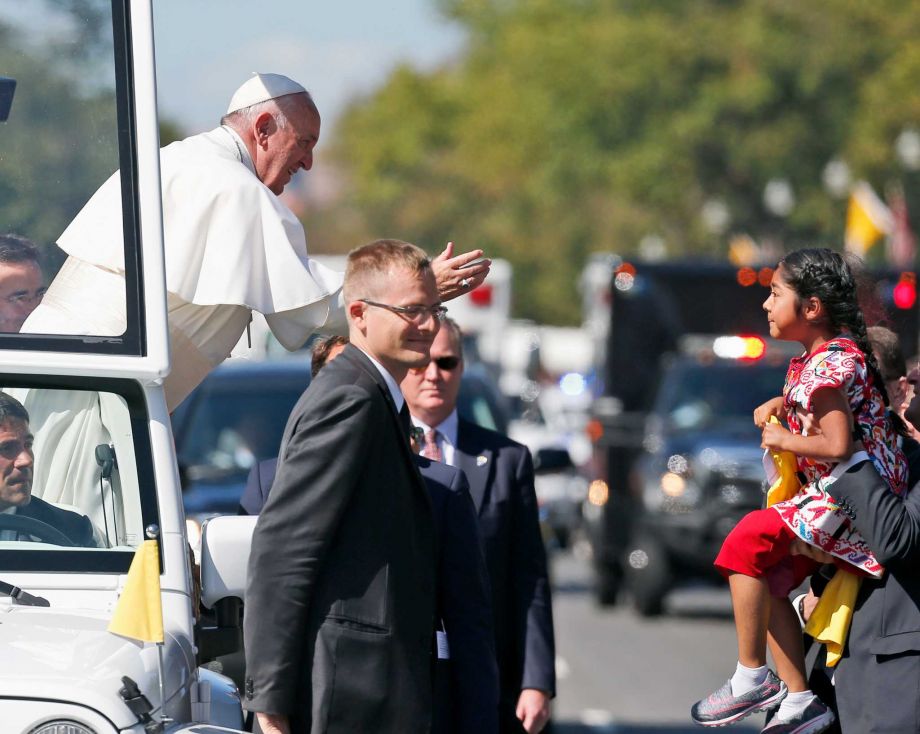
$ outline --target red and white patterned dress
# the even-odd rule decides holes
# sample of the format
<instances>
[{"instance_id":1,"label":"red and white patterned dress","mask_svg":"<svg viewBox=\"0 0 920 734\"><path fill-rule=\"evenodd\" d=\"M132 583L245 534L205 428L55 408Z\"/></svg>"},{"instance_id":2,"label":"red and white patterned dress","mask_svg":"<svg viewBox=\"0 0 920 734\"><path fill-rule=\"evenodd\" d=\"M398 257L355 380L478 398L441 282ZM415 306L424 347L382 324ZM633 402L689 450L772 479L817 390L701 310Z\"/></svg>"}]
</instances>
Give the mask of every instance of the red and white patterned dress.
<instances>
[{"instance_id":1,"label":"red and white patterned dress","mask_svg":"<svg viewBox=\"0 0 920 734\"><path fill-rule=\"evenodd\" d=\"M801 415L813 411L812 401L815 391L821 388L834 388L842 390L847 398L854 421L854 432L861 440L875 467L895 494L903 497L907 491L907 463L891 424L885 414L885 406L879 388L870 382L864 355L850 338L838 337L827 342L814 352L791 360L784 388L784 400L790 431L802 434ZM825 489L835 479L830 475L836 464L799 456L798 465L807 482L795 497L772 506L791 530L804 541L821 549L873 576L881 576L884 571L861 536Z\"/></svg>"}]
</instances>

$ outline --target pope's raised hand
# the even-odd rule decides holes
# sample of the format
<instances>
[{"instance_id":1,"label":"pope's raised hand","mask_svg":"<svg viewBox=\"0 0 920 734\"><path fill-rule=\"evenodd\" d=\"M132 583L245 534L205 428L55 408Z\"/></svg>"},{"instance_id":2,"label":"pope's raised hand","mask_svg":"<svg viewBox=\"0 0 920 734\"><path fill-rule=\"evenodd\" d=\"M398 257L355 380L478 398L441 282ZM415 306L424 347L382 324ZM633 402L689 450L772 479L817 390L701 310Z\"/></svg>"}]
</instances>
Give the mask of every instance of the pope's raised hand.
<instances>
[{"instance_id":1,"label":"pope's raised hand","mask_svg":"<svg viewBox=\"0 0 920 734\"><path fill-rule=\"evenodd\" d=\"M453 242L448 242L446 247L437 257L432 260L432 268L434 272L441 301L451 300L478 287L485 279L489 272L491 260L481 258L483 250L475 250L455 256L453 254Z\"/></svg>"}]
</instances>

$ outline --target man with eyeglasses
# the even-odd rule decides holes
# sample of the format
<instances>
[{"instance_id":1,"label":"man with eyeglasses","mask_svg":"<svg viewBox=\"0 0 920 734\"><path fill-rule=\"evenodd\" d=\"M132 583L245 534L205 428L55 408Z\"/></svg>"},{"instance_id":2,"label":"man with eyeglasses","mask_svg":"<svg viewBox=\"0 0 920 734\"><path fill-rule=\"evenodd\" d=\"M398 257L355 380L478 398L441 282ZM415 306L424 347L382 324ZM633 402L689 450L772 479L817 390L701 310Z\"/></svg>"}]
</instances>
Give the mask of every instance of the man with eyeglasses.
<instances>
[{"instance_id":1,"label":"man with eyeglasses","mask_svg":"<svg viewBox=\"0 0 920 734\"><path fill-rule=\"evenodd\" d=\"M453 467L416 455L415 459L431 499L437 540L436 561L436 629L434 639L434 657L431 734L498 734L498 673L495 658L493 624L489 589L478 524L465 475ZM275 477L277 462L276 457L253 465L240 503L239 515L258 515L265 503ZM343 352L349 340L340 336L329 336L314 344L311 371L313 380L324 367Z\"/></svg>"},{"instance_id":2,"label":"man with eyeglasses","mask_svg":"<svg viewBox=\"0 0 920 734\"><path fill-rule=\"evenodd\" d=\"M436 590L436 540L430 500L409 445L409 417L399 385L409 368L426 365L442 311L435 278L428 255L414 245L394 240L379 240L349 253L343 289L351 343L321 370L295 406L284 431L275 478L254 532L248 574L244 626L247 669L242 696L265 734L360 732L395 734L430 731L432 711L431 656Z\"/></svg>"},{"instance_id":3,"label":"man with eyeglasses","mask_svg":"<svg viewBox=\"0 0 920 734\"><path fill-rule=\"evenodd\" d=\"M551 600L545 551L540 533L532 461L528 449L495 431L487 430L457 416L456 407L463 369L462 338L458 325L446 318L430 349L431 360L425 365L411 367L401 385L414 423L423 436L422 455L461 469L466 474L480 523L480 530L490 578L500 684L500 731L504 734L524 732L531 734L541 731L549 719L551 698L555 695L555 658Z\"/></svg>"},{"instance_id":4,"label":"man with eyeglasses","mask_svg":"<svg viewBox=\"0 0 920 734\"><path fill-rule=\"evenodd\" d=\"M29 239L13 234L0 235L0 332L19 332L23 323L40 302L46 290L37 247Z\"/></svg>"},{"instance_id":5,"label":"man with eyeglasses","mask_svg":"<svg viewBox=\"0 0 920 734\"><path fill-rule=\"evenodd\" d=\"M33 437L29 427L29 414L19 401L4 392L0 392L0 540L36 540L57 545L87 547L95 546L93 530L89 518L81 514L60 508L32 495L32 487L34 460L33 451Z\"/></svg>"}]
</instances>

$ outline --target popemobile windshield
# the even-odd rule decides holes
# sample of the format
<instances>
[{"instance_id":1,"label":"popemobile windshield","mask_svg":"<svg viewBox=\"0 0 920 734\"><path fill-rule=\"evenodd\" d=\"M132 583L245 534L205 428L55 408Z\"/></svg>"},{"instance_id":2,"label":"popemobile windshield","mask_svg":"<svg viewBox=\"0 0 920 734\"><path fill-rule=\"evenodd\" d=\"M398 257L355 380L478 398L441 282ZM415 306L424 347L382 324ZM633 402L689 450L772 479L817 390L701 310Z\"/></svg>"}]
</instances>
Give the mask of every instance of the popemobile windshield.
<instances>
[{"instance_id":1,"label":"popemobile windshield","mask_svg":"<svg viewBox=\"0 0 920 734\"><path fill-rule=\"evenodd\" d=\"M147 0L92 0L79 4L31 0L0 8L0 204L4 230L13 233L11 248L37 248L47 284L70 265L55 242L96 189L117 170L119 174L123 231L123 268L98 284L122 294L125 318L106 334L30 333L29 323L0 329L0 464L8 470L0 482L0 719L10 734L111 734L115 732L228 732L242 729L240 699L232 680L200 666L240 647L239 615L253 519L221 517L204 528L200 589L193 575L171 429L161 381L170 371L163 247L151 2ZM36 293L0 293L0 325L11 309L27 310ZM124 624L111 625L116 612Z\"/></svg>"}]
</instances>

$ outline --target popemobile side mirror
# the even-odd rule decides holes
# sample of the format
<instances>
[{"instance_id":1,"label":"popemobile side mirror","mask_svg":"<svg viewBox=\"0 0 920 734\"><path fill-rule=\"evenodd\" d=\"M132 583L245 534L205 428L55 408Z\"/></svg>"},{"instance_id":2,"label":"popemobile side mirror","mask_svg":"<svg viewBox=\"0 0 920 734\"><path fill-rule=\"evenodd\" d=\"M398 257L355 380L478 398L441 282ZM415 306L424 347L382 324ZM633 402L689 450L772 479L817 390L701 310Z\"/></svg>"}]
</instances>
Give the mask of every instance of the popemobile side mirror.
<instances>
[{"instance_id":1,"label":"popemobile side mirror","mask_svg":"<svg viewBox=\"0 0 920 734\"><path fill-rule=\"evenodd\" d=\"M8 119L11 109L14 94L16 86L16 80L11 78L0 76L0 121L4 122Z\"/></svg>"},{"instance_id":2,"label":"popemobile side mirror","mask_svg":"<svg viewBox=\"0 0 920 734\"><path fill-rule=\"evenodd\" d=\"M536 474L543 474L563 472L575 467L568 450L564 448L552 447L538 449L534 457L534 470Z\"/></svg>"},{"instance_id":3,"label":"popemobile side mirror","mask_svg":"<svg viewBox=\"0 0 920 734\"><path fill-rule=\"evenodd\" d=\"M199 656L202 663L236 651L242 648L241 610L247 583L247 572L253 533L258 516L218 516L205 521L202 527L201 548L201 602L204 607L215 610L216 627L202 627L199 631Z\"/></svg>"}]
</instances>

